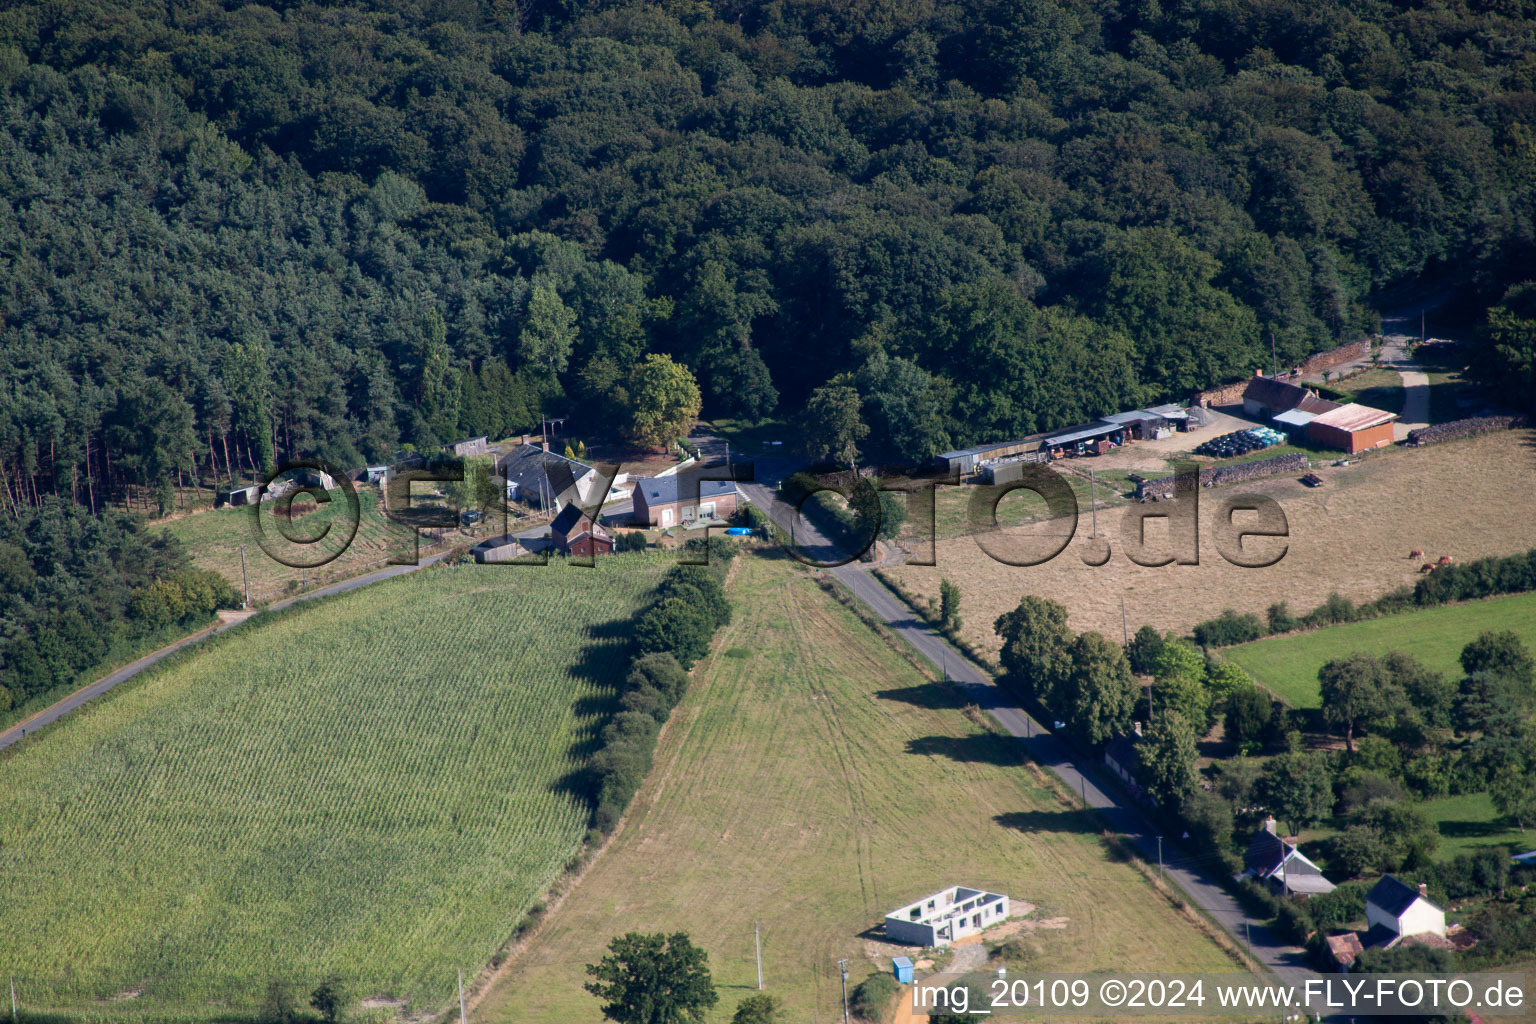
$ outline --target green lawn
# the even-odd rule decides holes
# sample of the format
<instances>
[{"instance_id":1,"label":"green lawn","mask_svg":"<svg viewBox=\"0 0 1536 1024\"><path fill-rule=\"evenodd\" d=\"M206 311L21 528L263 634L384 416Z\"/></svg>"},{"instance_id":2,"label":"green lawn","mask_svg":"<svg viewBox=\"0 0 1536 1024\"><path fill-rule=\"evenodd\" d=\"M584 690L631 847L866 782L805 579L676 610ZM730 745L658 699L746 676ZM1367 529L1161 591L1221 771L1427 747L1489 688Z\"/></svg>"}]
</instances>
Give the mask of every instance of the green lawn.
<instances>
[{"instance_id":1,"label":"green lawn","mask_svg":"<svg viewBox=\"0 0 1536 1024\"><path fill-rule=\"evenodd\" d=\"M0 959L33 1010L51 1009L72 1019L223 1020L247 1016L273 979L307 991L328 973L340 974L350 1002L374 996L401 1001L407 1012L436 1012L450 1001L457 968L471 974L487 961L580 846L588 826L587 799L567 785L627 663L622 629L671 560L653 555L618 555L583 570L556 560L546 567L463 566L423 570L239 629L117 690L0 757Z\"/></svg>"},{"instance_id":2,"label":"green lawn","mask_svg":"<svg viewBox=\"0 0 1536 1024\"><path fill-rule=\"evenodd\" d=\"M1394 649L1410 654L1429 667L1455 677L1461 673L1458 660L1462 648L1484 630L1512 630L1529 645L1536 650L1536 593L1531 593L1426 609L1292 635L1264 639L1222 650L1223 656L1241 666L1252 678L1295 707L1316 707L1319 702L1317 670L1328 661L1359 650L1381 655Z\"/></svg>"},{"instance_id":3,"label":"green lawn","mask_svg":"<svg viewBox=\"0 0 1536 1024\"><path fill-rule=\"evenodd\" d=\"M1521 850L1536 849L1536 827L1522 829L1507 826L1495 809L1488 794L1481 792L1426 801L1420 806L1437 825L1442 837L1437 854L1440 859L1447 859L1459 853L1486 846L1503 845L1517 846Z\"/></svg>"}]
</instances>

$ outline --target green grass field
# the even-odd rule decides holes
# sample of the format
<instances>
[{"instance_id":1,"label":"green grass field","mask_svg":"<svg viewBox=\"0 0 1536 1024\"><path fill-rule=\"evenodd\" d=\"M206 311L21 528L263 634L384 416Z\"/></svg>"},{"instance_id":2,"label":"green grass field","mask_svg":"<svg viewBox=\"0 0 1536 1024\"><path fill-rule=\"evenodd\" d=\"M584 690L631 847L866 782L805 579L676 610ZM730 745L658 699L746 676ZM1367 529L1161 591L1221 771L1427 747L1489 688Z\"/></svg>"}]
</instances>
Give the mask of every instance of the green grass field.
<instances>
[{"instance_id":1,"label":"green grass field","mask_svg":"<svg viewBox=\"0 0 1536 1024\"><path fill-rule=\"evenodd\" d=\"M785 1022L842 1020L836 960L850 957L853 984L910 949L886 945L876 927L888 910L955 882L993 887L1035 905L1026 937L1039 946L1039 970L1237 970L1225 954L1127 865L1113 860L1099 842L1100 821L1061 799L1035 768L1020 762L1017 744L979 728L947 687L932 682L815 585L812 576L787 559L739 558L729 590L737 613L695 676L658 749L656 765L612 843L471 1015L475 1021L526 1024L598 1024L598 1001L583 990L584 965L598 960L611 937L629 931L685 931L706 950L720 997L710 1024L728 1021L740 999L756 990L753 922L761 923L766 988L785 1002Z\"/></svg>"},{"instance_id":2,"label":"green grass field","mask_svg":"<svg viewBox=\"0 0 1536 1024\"><path fill-rule=\"evenodd\" d=\"M1442 838L1436 855L1441 859L1447 859L1459 853L1487 846L1504 845L1516 846L1523 850L1536 848L1536 827L1523 829L1506 825L1486 792L1447 797L1426 801L1419 806L1437 824Z\"/></svg>"},{"instance_id":3,"label":"green grass field","mask_svg":"<svg viewBox=\"0 0 1536 1024\"><path fill-rule=\"evenodd\" d=\"M621 628L670 562L660 556L624 555L601 560L598 568L465 566L427 570L358 590L263 624L259 620L109 695L0 757L0 964L15 972L24 1007L57 1009L75 1019L223 1019L249 1011L275 978L307 991L332 971L342 976L348 997L405 1000L405 1011L435 1011L450 1001L456 968L472 975L508 937L528 907L579 848L589 820L585 800L563 788L626 666Z\"/></svg>"},{"instance_id":4,"label":"green grass field","mask_svg":"<svg viewBox=\"0 0 1536 1024\"><path fill-rule=\"evenodd\" d=\"M1426 609L1291 635L1267 638L1222 650L1222 655L1242 667L1252 678L1295 707L1316 707L1319 702L1317 671L1326 662L1358 650L1380 655L1395 649L1410 654L1429 667L1454 677L1461 674L1458 659L1462 648L1484 630L1511 630L1536 649L1536 593L1531 593Z\"/></svg>"}]
</instances>

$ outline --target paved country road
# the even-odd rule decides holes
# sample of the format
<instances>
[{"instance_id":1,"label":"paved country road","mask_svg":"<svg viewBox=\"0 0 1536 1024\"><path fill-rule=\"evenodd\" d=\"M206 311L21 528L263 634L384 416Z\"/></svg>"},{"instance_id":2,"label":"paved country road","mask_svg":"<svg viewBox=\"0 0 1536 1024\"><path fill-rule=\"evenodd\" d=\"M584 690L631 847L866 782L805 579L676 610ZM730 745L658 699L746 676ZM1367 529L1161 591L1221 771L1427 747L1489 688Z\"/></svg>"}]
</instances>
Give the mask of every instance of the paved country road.
<instances>
[{"instance_id":1,"label":"paved country road","mask_svg":"<svg viewBox=\"0 0 1536 1024\"><path fill-rule=\"evenodd\" d=\"M880 619L906 640L938 670L945 673L1010 734L1021 741L1029 758L1053 772L1099 814L1108 828L1126 837L1150 864L1159 862L1158 829L1103 776L1100 767L1010 702L991 677L915 616L909 607L857 563L827 569ZM1264 922L1250 918L1222 886L1218 872L1224 870L1215 857L1171 837L1161 839L1161 856L1168 880L1275 974L1280 981L1297 985L1317 976L1306 964L1303 952L1285 944ZM748 498L787 532L794 511L777 500L769 485L791 467L777 461L757 460L755 483L739 485ZM803 519L794 528L805 555L819 562L835 562L834 548Z\"/></svg>"},{"instance_id":2,"label":"paved country road","mask_svg":"<svg viewBox=\"0 0 1536 1024\"><path fill-rule=\"evenodd\" d=\"M87 703L156 664L177 651L246 621L251 615L229 618L198 631L129 664L74 692L52 705L0 733L0 750L7 748ZM426 557L417 565L391 566L270 604L270 610L277 611L299 602L341 593L407 573L439 561L447 552Z\"/></svg>"}]
</instances>

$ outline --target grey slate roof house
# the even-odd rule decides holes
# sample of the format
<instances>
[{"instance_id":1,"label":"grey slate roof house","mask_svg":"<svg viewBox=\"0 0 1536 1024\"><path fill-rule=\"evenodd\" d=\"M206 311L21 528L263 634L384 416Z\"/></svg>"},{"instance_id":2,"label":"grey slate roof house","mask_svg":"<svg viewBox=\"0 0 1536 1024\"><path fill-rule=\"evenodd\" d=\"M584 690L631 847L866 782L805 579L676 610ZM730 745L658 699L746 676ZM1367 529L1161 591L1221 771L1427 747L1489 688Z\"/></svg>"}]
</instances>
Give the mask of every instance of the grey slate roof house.
<instances>
[{"instance_id":1,"label":"grey slate roof house","mask_svg":"<svg viewBox=\"0 0 1536 1024\"><path fill-rule=\"evenodd\" d=\"M703 480L698 473L682 473L636 480L633 493L634 523L662 529L702 519L722 519L734 514L737 508L737 492L734 482L727 480Z\"/></svg>"},{"instance_id":2,"label":"grey slate roof house","mask_svg":"<svg viewBox=\"0 0 1536 1024\"><path fill-rule=\"evenodd\" d=\"M573 501L585 504L590 500L592 488L596 486L596 471L591 467L530 443L524 443L496 462L496 471L506 479L506 498L541 509L557 511Z\"/></svg>"},{"instance_id":3,"label":"grey slate roof house","mask_svg":"<svg viewBox=\"0 0 1536 1024\"><path fill-rule=\"evenodd\" d=\"M1278 895L1294 895L1308 897L1333 891L1335 885L1323 876L1320 868L1293 845L1276 835L1274 820L1271 816L1254 836L1245 851L1243 876L1262 882Z\"/></svg>"}]
</instances>

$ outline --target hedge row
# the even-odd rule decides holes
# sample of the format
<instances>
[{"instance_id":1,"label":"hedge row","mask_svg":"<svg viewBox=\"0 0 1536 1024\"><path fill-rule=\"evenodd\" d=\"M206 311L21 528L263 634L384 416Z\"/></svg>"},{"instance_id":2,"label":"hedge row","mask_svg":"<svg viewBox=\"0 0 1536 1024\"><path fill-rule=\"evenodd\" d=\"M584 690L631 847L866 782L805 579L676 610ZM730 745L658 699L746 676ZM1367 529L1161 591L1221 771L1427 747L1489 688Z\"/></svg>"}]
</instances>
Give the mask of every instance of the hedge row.
<instances>
[{"instance_id":1,"label":"hedge row","mask_svg":"<svg viewBox=\"0 0 1536 1024\"><path fill-rule=\"evenodd\" d=\"M1472 417L1415 429L1409 432L1406 440L1409 445L1420 446L1449 441L1482 434L1526 427L1530 425L1528 417L1521 415Z\"/></svg>"},{"instance_id":2,"label":"hedge row","mask_svg":"<svg viewBox=\"0 0 1536 1024\"><path fill-rule=\"evenodd\" d=\"M1278 634L1358 621L1425 607L1508 594L1536 591L1536 548L1526 552L1503 557L1489 556L1469 563L1440 566L1418 580L1415 585L1395 588L1373 601L1358 605L1335 592L1309 613L1299 616L1292 614L1284 601L1270 605L1265 623L1254 614L1224 610L1219 617L1197 624L1192 631L1197 642L1206 647L1222 647L1248 642L1267 634Z\"/></svg>"},{"instance_id":3,"label":"hedge row","mask_svg":"<svg viewBox=\"0 0 1536 1024\"><path fill-rule=\"evenodd\" d=\"M1206 487L1236 483L1294 472L1305 472L1309 467L1308 457L1304 453L1294 452L1261 460L1227 466L1212 467L1201 471L1199 475L1200 485ZM1138 482L1136 494L1137 500L1142 501L1165 499L1173 497L1177 476Z\"/></svg>"},{"instance_id":4,"label":"hedge row","mask_svg":"<svg viewBox=\"0 0 1536 1024\"><path fill-rule=\"evenodd\" d=\"M684 558L708 556L707 564L677 564L664 575L648 606L637 615L632 632L637 656L621 688L619 710L600 733L601 746L587 766L594 803L592 827L603 835L612 831L648 774L660 729L686 691L689 668L706 653L715 631L731 619L731 608L723 590L723 581L737 549L733 543L722 538L711 538L707 546L695 540L684 547Z\"/></svg>"}]
</instances>

